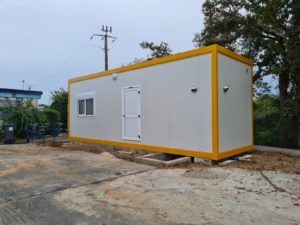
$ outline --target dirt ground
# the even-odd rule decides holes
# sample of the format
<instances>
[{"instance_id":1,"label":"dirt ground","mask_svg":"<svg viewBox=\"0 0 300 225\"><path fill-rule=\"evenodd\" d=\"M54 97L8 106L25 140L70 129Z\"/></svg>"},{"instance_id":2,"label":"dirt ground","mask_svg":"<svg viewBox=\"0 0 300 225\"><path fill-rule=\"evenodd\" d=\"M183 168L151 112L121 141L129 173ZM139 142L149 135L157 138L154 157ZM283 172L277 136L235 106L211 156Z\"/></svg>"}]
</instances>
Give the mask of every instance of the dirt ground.
<instances>
[{"instance_id":1,"label":"dirt ground","mask_svg":"<svg viewBox=\"0 0 300 225\"><path fill-rule=\"evenodd\" d=\"M239 161L223 166L219 165L210 167L203 164L184 164L170 168L160 168L138 164L130 161L130 157L126 160L120 159L99 149L93 149L85 146L59 145L55 144L54 147L31 145L22 145L7 147L0 147L0 225L35 225L46 224L55 225L93 225L154 224L218 225L247 224L279 224L300 225L300 192L299 157L268 153L253 152L252 161Z\"/></svg>"},{"instance_id":2,"label":"dirt ground","mask_svg":"<svg viewBox=\"0 0 300 225\"><path fill-rule=\"evenodd\" d=\"M288 173L300 174L300 156L292 156L284 154L277 153L273 153L257 151L253 151L249 153L252 155L252 159L249 161L238 161L222 166L221 164L216 166L223 167L238 168L259 171L265 171L263 170L272 171L279 171L283 172ZM62 144L63 143L49 143L48 146L57 147L61 150L68 151L76 151L78 150L95 153L103 153L104 149L95 148L86 146L82 146L74 145L66 143ZM187 163L183 164L177 165L171 168L206 168L207 165L200 163L195 164ZM120 157L116 152L112 152L116 157L124 159L131 161L134 161L133 157L137 156L139 154L131 154L130 157Z\"/></svg>"},{"instance_id":3,"label":"dirt ground","mask_svg":"<svg viewBox=\"0 0 300 225\"><path fill-rule=\"evenodd\" d=\"M276 153L271 153L254 151L252 154L253 157L251 161L238 161L231 164L228 164L227 167L235 168L239 168L258 171L265 171L263 170L272 171L279 171L283 172L288 173L300 174L300 157L298 156L292 156Z\"/></svg>"}]
</instances>

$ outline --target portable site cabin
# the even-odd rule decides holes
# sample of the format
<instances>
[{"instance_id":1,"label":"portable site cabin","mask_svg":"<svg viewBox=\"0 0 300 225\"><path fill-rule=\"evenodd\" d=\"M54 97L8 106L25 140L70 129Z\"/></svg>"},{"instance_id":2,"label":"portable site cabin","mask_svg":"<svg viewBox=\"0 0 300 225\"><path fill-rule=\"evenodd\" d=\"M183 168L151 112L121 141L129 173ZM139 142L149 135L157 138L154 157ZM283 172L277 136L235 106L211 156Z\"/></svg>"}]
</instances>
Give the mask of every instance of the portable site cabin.
<instances>
[{"instance_id":1,"label":"portable site cabin","mask_svg":"<svg viewBox=\"0 0 300 225\"><path fill-rule=\"evenodd\" d=\"M69 81L69 140L102 144L175 154L217 160L253 149L253 119L252 96L252 61L246 58L217 45L210 46L153 60L98 73L71 79Z\"/></svg>"}]
</instances>

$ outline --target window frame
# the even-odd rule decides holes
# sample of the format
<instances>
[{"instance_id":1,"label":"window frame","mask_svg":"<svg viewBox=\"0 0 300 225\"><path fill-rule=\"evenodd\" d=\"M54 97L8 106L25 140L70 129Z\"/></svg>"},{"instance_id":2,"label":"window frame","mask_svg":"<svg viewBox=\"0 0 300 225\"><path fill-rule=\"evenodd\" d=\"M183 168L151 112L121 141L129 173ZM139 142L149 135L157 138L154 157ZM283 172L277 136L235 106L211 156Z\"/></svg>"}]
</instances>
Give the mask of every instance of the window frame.
<instances>
[{"instance_id":1,"label":"window frame","mask_svg":"<svg viewBox=\"0 0 300 225\"><path fill-rule=\"evenodd\" d=\"M95 112L94 108L96 107L94 107L95 99L93 98L88 98L86 99L85 100L85 115L88 116L94 116ZM92 100L92 114L87 114L87 100Z\"/></svg>"},{"instance_id":2,"label":"window frame","mask_svg":"<svg viewBox=\"0 0 300 225\"><path fill-rule=\"evenodd\" d=\"M94 117L96 114L96 110L95 102L96 104L95 92L87 92L85 93L81 93L76 95L76 103L77 117ZM87 114L87 106L86 101L92 99L93 101L93 114ZM80 101L84 101L84 114L79 114L79 103Z\"/></svg>"},{"instance_id":3,"label":"window frame","mask_svg":"<svg viewBox=\"0 0 300 225\"><path fill-rule=\"evenodd\" d=\"M77 115L80 116L85 116L86 114L86 104L85 99L77 99ZM80 111L80 101L83 101L83 107L84 113L81 114Z\"/></svg>"}]
</instances>

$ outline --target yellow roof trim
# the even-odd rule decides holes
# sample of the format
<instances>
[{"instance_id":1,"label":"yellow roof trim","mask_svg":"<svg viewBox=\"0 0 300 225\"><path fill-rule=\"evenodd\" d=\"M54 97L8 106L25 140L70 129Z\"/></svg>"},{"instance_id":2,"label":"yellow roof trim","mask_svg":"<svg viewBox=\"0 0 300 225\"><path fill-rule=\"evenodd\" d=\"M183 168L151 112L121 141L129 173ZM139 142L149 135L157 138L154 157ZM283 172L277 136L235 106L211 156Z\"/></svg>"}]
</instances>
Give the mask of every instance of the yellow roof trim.
<instances>
[{"instance_id":1,"label":"yellow roof trim","mask_svg":"<svg viewBox=\"0 0 300 225\"><path fill-rule=\"evenodd\" d=\"M139 63L110 70L97 73L78 77L76 78L70 79L69 82L72 83L85 80L96 78L104 76L108 76L114 73L120 73L129 71L139 69L169 62L176 61L183 59L211 53L213 49L213 45L211 46L205 47L185 52L172 55L157 59L155 59Z\"/></svg>"},{"instance_id":2,"label":"yellow roof trim","mask_svg":"<svg viewBox=\"0 0 300 225\"><path fill-rule=\"evenodd\" d=\"M121 67L114 69L97 73L92 74L78 77L70 79L68 83L73 83L90 79L111 75L115 73L121 73L129 71L148 67L161 64L188 58L211 53L216 49L216 47L218 52L225 55L242 62L247 64L252 65L252 61L229 50L225 48L218 45L211 45L209 46L176 54L157 59L152 60L134 64L132 65Z\"/></svg>"},{"instance_id":3,"label":"yellow roof trim","mask_svg":"<svg viewBox=\"0 0 300 225\"><path fill-rule=\"evenodd\" d=\"M216 45L217 46L217 50L218 52L231 58L241 62L249 65L252 66L253 64L252 60L249 59L234 52L223 47L222 46Z\"/></svg>"}]
</instances>

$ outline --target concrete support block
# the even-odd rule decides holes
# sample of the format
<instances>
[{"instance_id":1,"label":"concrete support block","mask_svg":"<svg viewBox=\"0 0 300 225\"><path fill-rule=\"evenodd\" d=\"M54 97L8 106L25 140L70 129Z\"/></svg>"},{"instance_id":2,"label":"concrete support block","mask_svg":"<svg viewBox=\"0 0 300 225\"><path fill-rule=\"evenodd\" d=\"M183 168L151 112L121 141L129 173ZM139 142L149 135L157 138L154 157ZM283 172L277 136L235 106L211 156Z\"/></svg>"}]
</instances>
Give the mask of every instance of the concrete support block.
<instances>
[{"instance_id":1,"label":"concrete support block","mask_svg":"<svg viewBox=\"0 0 300 225\"><path fill-rule=\"evenodd\" d=\"M158 165L168 166L173 166L177 164L191 162L191 158L189 157L180 156L168 154L158 153L154 153L156 154L149 154L141 156L139 156L135 158L135 162L143 164L160 166Z\"/></svg>"}]
</instances>

